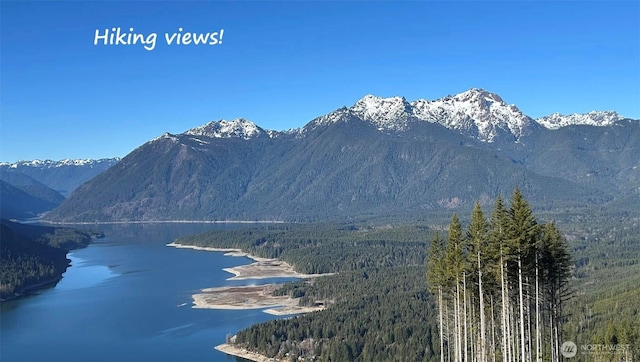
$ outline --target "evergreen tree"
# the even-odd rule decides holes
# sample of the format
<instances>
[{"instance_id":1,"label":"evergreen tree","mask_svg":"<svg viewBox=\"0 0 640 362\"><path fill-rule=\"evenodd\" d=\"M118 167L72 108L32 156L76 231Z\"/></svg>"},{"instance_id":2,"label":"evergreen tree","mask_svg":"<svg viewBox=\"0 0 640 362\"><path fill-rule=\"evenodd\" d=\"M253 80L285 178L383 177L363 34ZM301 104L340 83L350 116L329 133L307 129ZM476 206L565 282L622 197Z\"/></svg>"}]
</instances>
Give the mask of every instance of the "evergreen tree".
<instances>
[{"instance_id":1,"label":"evergreen tree","mask_svg":"<svg viewBox=\"0 0 640 362\"><path fill-rule=\"evenodd\" d=\"M444 243L438 232L436 232L431 242L428 255L427 278L428 284L431 292L438 295L439 328L440 332L440 358L441 362L444 362L444 334L443 295L443 289L445 282L443 277L445 272Z\"/></svg>"},{"instance_id":2,"label":"evergreen tree","mask_svg":"<svg viewBox=\"0 0 640 362\"><path fill-rule=\"evenodd\" d=\"M486 326L483 281L483 269L486 269L486 264L483 265L484 257L488 244L487 240L488 234L487 222L485 218L480 204L476 201L472 214L470 224L468 228L467 237L472 251L469 255L477 264L475 271L477 275L478 285L478 291L477 291L479 307L479 356L478 361L482 362L486 361L487 352L486 341Z\"/></svg>"},{"instance_id":3,"label":"evergreen tree","mask_svg":"<svg viewBox=\"0 0 640 362\"><path fill-rule=\"evenodd\" d=\"M489 255L493 256L493 272L494 280L499 281L500 285L500 302L501 306L500 310L501 340L501 351L503 360L510 361L511 357L510 343L508 342L511 330L509 313L510 309L509 304L509 287L506 268L507 257L506 254L507 250L506 245L509 218L508 211L504 205L502 198L499 194L495 201L493 210L490 221L489 242L488 248Z\"/></svg>"},{"instance_id":4,"label":"evergreen tree","mask_svg":"<svg viewBox=\"0 0 640 362\"><path fill-rule=\"evenodd\" d=\"M559 358L560 352L559 348L560 336L562 329L562 301L568 297L568 289L567 285L571 271L572 262L565 239L553 223L549 223L542 226L540 240L538 246L538 257L542 278L542 283L544 291L544 299L546 300L550 323L549 330L551 355Z\"/></svg>"},{"instance_id":5,"label":"evergreen tree","mask_svg":"<svg viewBox=\"0 0 640 362\"><path fill-rule=\"evenodd\" d=\"M465 252L463 248L462 226L456 214L454 212L449 228L448 240L445 254L445 258L447 267L445 274L453 301L454 348L454 356L455 360L462 360L464 355L463 350L463 324L466 317L463 314L463 306L461 302L461 284L465 267Z\"/></svg>"},{"instance_id":6,"label":"evergreen tree","mask_svg":"<svg viewBox=\"0 0 640 362\"><path fill-rule=\"evenodd\" d=\"M524 280L531 269L531 262L539 230L538 225L529 205L520 191L516 188L513 193L509 213L510 218L508 229L509 257L517 263L519 321L518 321L520 332L519 338L520 350L520 357L523 362L530 360L530 354L527 353L527 342L528 338L525 327L526 322L525 317L525 287Z\"/></svg>"}]
</instances>

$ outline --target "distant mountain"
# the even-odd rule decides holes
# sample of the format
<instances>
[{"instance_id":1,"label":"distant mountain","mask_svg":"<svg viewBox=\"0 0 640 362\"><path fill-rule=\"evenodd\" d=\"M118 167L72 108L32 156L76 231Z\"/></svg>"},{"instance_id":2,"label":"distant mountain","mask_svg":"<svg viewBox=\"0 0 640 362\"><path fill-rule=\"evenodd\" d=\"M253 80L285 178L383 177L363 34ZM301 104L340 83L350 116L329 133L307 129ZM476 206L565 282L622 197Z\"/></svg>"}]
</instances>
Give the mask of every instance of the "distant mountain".
<instances>
[{"instance_id":1,"label":"distant mountain","mask_svg":"<svg viewBox=\"0 0 640 362\"><path fill-rule=\"evenodd\" d=\"M47 186L37 181L31 177L21 173L0 171L0 180L4 181L32 196L56 206L64 200L64 196Z\"/></svg>"},{"instance_id":2,"label":"distant mountain","mask_svg":"<svg viewBox=\"0 0 640 362\"><path fill-rule=\"evenodd\" d=\"M21 161L13 163L0 162L0 174L22 174L30 177L40 183L58 192L64 196L67 196L81 184L96 176L118 162L120 158L110 158L97 160L86 159L70 160L68 159L59 161L45 160Z\"/></svg>"},{"instance_id":3,"label":"distant mountain","mask_svg":"<svg viewBox=\"0 0 640 362\"><path fill-rule=\"evenodd\" d=\"M210 122L202 126L193 128L185 132L184 134L194 136L203 136L211 138L241 138L246 140L257 137L264 136L268 137L269 133L256 125L252 122L245 119L240 118L229 121L222 120L217 122Z\"/></svg>"},{"instance_id":4,"label":"distant mountain","mask_svg":"<svg viewBox=\"0 0 640 362\"><path fill-rule=\"evenodd\" d=\"M463 93L429 102L424 100L414 102L415 113L423 120L437 122L450 129L457 130L466 135L487 142L492 142L500 137L505 137L511 140L516 140L529 132L538 128L531 118L522 113L515 105L507 105L499 95L479 89L472 89Z\"/></svg>"},{"instance_id":5,"label":"distant mountain","mask_svg":"<svg viewBox=\"0 0 640 362\"><path fill-rule=\"evenodd\" d=\"M478 89L432 101L420 100L409 102L401 97L383 98L367 95L350 107L343 107L311 121L300 129L284 132L266 130L245 119L211 122L179 134L165 134L142 145L108 170L81 186L57 208L46 216L51 221L219 220L297 220L374 215L411 214L470 206L476 200L489 203L499 193L510 194L515 186L520 187L531 202L539 207L554 208L618 205L633 205L640 192L640 161L636 153L640 146L640 122L621 118L591 126L575 124L588 121L556 122L561 127L551 127L548 122L533 120L495 94Z\"/></svg>"},{"instance_id":6,"label":"distant mountain","mask_svg":"<svg viewBox=\"0 0 640 362\"><path fill-rule=\"evenodd\" d=\"M563 115L558 113L554 113L550 115L536 119L536 122L549 129L557 129L563 127L574 125L608 126L610 126L625 119L625 117L620 116L616 111L593 111L586 114L579 114Z\"/></svg>"},{"instance_id":7,"label":"distant mountain","mask_svg":"<svg viewBox=\"0 0 640 362\"><path fill-rule=\"evenodd\" d=\"M10 219L24 219L36 217L40 214L53 209L61 203L64 198L59 194L43 185L39 186L35 185L31 186L15 186L1 179L0 180L0 217Z\"/></svg>"},{"instance_id":8,"label":"distant mountain","mask_svg":"<svg viewBox=\"0 0 640 362\"><path fill-rule=\"evenodd\" d=\"M640 191L640 124L638 120L621 119L610 125L597 126L593 125L574 125L561 127L554 130L545 129L524 139L525 145L514 145L510 147L503 147L502 152L513 160L540 174L554 175L582 185L587 185L614 192Z\"/></svg>"},{"instance_id":9,"label":"distant mountain","mask_svg":"<svg viewBox=\"0 0 640 362\"><path fill-rule=\"evenodd\" d=\"M344 108L316 120L316 123L323 124L345 117L347 113L357 118L374 124L381 131L388 130L405 131L411 123L422 122L436 123L481 141L492 142L501 137L510 140L516 140L530 131L541 127L529 117L523 114L516 106L507 104L496 94L480 89L474 88L460 94L439 99L432 101L421 99L409 103L404 97L398 97L384 98L368 95L359 100L351 108Z\"/></svg>"}]
</instances>

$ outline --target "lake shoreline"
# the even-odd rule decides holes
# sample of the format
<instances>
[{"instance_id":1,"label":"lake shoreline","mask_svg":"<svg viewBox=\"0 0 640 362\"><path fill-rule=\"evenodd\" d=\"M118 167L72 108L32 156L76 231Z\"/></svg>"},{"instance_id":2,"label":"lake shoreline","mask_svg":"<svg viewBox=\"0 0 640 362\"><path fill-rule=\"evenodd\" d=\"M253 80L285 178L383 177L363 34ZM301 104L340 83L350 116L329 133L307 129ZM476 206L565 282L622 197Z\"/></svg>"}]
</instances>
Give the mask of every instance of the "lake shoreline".
<instances>
[{"instance_id":1,"label":"lake shoreline","mask_svg":"<svg viewBox=\"0 0 640 362\"><path fill-rule=\"evenodd\" d=\"M276 358L270 358L260 354L253 352L247 350L228 343L224 343L213 348L219 351L226 354L238 357L256 362L278 362L283 360Z\"/></svg>"},{"instance_id":2,"label":"lake shoreline","mask_svg":"<svg viewBox=\"0 0 640 362\"><path fill-rule=\"evenodd\" d=\"M299 298L293 298L289 296L275 296L271 294L283 284L267 284L255 286L231 286L207 288L201 290L201 293L192 295L193 300L193 304L192 308L199 309L238 310L263 309L263 313L279 316L302 314L322 310L325 308L324 303L318 302L312 306L299 306Z\"/></svg>"},{"instance_id":3,"label":"lake shoreline","mask_svg":"<svg viewBox=\"0 0 640 362\"><path fill-rule=\"evenodd\" d=\"M301 314L322 310L326 307L323 302L318 302L312 306L299 306L299 298L292 298L288 296L272 296L273 292L284 284L282 282L256 286L229 286L206 288L201 289L200 293L192 294L192 308L201 309L236 310L262 309L265 313L279 316ZM279 278L287 278L310 279L323 276L333 275L333 273L321 274L305 274L296 272L291 265L281 260L258 257L244 252L240 249L205 247L180 244L175 241L166 245L171 247L204 251L223 252L225 256L246 257L255 261L251 264L221 269L235 276L227 278L228 281L237 280L253 280Z\"/></svg>"},{"instance_id":4,"label":"lake shoreline","mask_svg":"<svg viewBox=\"0 0 640 362\"><path fill-rule=\"evenodd\" d=\"M265 313L278 316L302 314L321 310L325 308L324 302L318 302L311 306L299 306L299 299L288 296L273 296L273 292L283 285L283 283L273 283L256 286L229 286L206 288L201 289L200 292L192 295L192 308L201 309L236 310L262 309ZM292 266L285 262L277 259L262 258L244 252L240 249L205 247L180 244L175 241L166 245L171 247L204 251L223 252L225 256L246 257L255 261L251 264L221 269L235 276L227 278L228 281L237 280L253 280L279 278L288 278L309 279L334 274L304 274L296 272Z\"/></svg>"},{"instance_id":5,"label":"lake shoreline","mask_svg":"<svg viewBox=\"0 0 640 362\"><path fill-rule=\"evenodd\" d=\"M43 280L33 284L22 287L19 291L15 291L13 295L7 296L0 298L0 303L5 302L13 301L19 299L39 294L41 292L54 287L62 280L64 272L58 276Z\"/></svg>"},{"instance_id":6,"label":"lake shoreline","mask_svg":"<svg viewBox=\"0 0 640 362\"><path fill-rule=\"evenodd\" d=\"M202 251L223 252L225 256L244 257L254 260L254 264L242 265L230 268L221 269L235 276L226 279L229 280L267 279L270 278L292 278L307 279L325 276L333 275L333 273L317 274L308 274L300 273L294 270L293 266L284 261L278 259L264 258L255 256L245 252L240 249L228 248L202 247L200 246L181 244L173 242L166 245L170 247L189 249Z\"/></svg>"},{"instance_id":7,"label":"lake shoreline","mask_svg":"<svg viewBox=\"0 0 640 362\"><path fill-rule=\"evenodd\" d=\"M220 270L224 267L250 263L254 260L242 258L230 259L222 254L181 250L165 247L177 238L212 230L227 230L226 226L157 224L149 226L141 225L103 227L107 238L102 242L93 242L86 248L75 250L66 256L73 262L55 288L32 292L36 296L27 296L0 303L2 318L0 360L31 361L48 361L53 360L79 362L100 358L106 361L120 359L166 361L226 361L226 354L213 348L224 341L227 332L235 333L254 324L280 317L264 314L261 309L237 311L191 309L192 303L191 295L206 287L236 284L260 284L274 282L270 280L249 282L224 280L235 275ZM35 340L44 341L44 348L31 348ZM49 333L54 325L59 333ZM130 335L137 343L130 343ZM87 333L87 326L91 327L91 333Z\"/></svg>"},{"instance_id":8,"label":"lake shoreline","mask_svg":"<svg viewBox=\"0 0 640 362\"><path fill-rule=\"evenodd\" d=\"M203 309L236 310L263 309L264 313L279 316L284 316L308 313L325 309L325 302L318 302L313 306L299 306L299 299L288 296L273 296L272 292L283 284L267 284L258 286L232 286L205 288L199 293L192 295L193 301L192 308ZM251 264L228 268L223 268L223 270L234 275L226 280L264 279L271 278L292 278L309 279L322 276L333 275L333 273L323 274L304 274L296 272L291 265L283 261L276 259L261 258L245 252L240 249L205 247L181 244L173 242L166 245L171 247L214 252L223 252L225 256L233 256L246 257L255 261ZM239 357L256 362L280 361L280 359L269 358L258 353L252 352L228 343L224 343L213 347L217 350L225 354Z\"/></svg>"}]
</instances>

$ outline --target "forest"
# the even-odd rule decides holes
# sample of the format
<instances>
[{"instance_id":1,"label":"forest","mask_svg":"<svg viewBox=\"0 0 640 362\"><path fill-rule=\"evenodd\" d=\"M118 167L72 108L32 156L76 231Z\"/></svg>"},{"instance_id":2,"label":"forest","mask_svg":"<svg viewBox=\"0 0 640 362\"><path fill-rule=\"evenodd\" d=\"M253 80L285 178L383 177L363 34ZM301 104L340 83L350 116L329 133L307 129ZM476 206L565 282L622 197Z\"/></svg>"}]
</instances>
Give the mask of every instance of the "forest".
<instances>
[{"instance_id":1,"label":"forest","mask_svg":"<svg viewBox=\"0 0 640 362\"><path fill-rule=\"evenodd\" d=\"M374 226L361 226L338 224L289 224L269 226L264 228L252 228L240 230L214 231L187 237L177 238L176 243L199 246L214 246L222 248L236 248L257 256L268 258L281 258L293 266L297 272L312 274L341 272L371 267L381 267L421 265L425 263L428 244L429 227L425 225L410 225L394 226L390 225Z\"/></svg>"},{"instance_id":2,"label":"forest","mask_svg":"<svg viewBox=\"0 0 640 362\"><path fill-rule=\"evenodd\" d=\"M313 224L291 224L212 232L176 240L180 244L239 248L254 255L281 258L303 273L338 272L336 275L286 284L274 293L299 298L301 304L323 304L329 307L323 311L263 323L238 332L235 342L244 348L286 360L347 361L433 361L492 360L554 361L562 359L562 341L573 341L578 346L629 346L624 355L605 351L597 357L603 361L631 360L640 354L640 250L638 217L627 213L550 212L534 215L523 195L516 189L508 205L498 198L487 215L478 204L469 215L451 215L445 226L441 221ZM577 360L593 360L591 356L578 355Z\"/></svg>"},{"instance_id":3,"label":"forest","mask_svg":"<svg viewBox=\"0 0 640 362\"><path fill-rule=\"evenodd\" d=\"M70 263L65 254L70 250L87 246L93 237L102 236L98 232L82 231L70 228L49 227L15 223L2 218L0 225L0 300L5 300L17 297L32 289L54 284L59 280Z\"/></svg>"}]
</instances>

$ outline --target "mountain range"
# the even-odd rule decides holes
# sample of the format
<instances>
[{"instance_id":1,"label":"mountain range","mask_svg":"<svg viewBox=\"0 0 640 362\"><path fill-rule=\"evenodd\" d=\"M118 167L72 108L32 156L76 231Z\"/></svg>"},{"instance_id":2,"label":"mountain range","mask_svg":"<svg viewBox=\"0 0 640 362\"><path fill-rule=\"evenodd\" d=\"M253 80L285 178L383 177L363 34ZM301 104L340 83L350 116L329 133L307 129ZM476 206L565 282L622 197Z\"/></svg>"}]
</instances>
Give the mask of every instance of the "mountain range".
<instances>
[{"instance_id":1,"label":"mountain range","mask_svg":"<svg viewBox=\"0 0 640 362\"><path fill-rule=\"evenodd\" d=\"M304 127L283 132L263 129L247 119L222 120L208 123L179 134L166 133L142 145L104 172L77 188L61 205L46 216L49 221L70 222L178 220L302 220L359 216L413 214L470 206L474 201L489 202L499 193L509 194L517 185L537 207L553 209L591 207L595 205L628 209L640 205L640 122L622 117L614 112L594 112L564 116L559 113L534 120L496 94L480 89L471 89L460 94L435 100L408 101L402 97L383 98L367 95L350 107L344 107L310 121Z\"/></svg>"},{"instance_id":2,"label":"mountain range","mask_svg":"<svg viewBox=\"0 0 640 362\"><path fill-rule=\"evenodd\" d=\"M66 159L58 161L46 160L19 161L14 163L0 162L0 175L7 175L2 178L10 177L12 175L22 175L27 176L33 180L52 189L66 197L81 184L101 173L119 161L118 157L95 160L91 159Z\"/></svg>"},{"instance_id":3,"label":"mountain range","mask_svg":"<svg viewBox=\"0 0 640 362\"><path fill-rule=\"evenodd\" d=\"M64 199L70 193L81 184L94 177L119 161L119 158L95 160L88 159L80 160L65 160L59 161L45 160L21 161L14 163L0 163L0 186L2 197L0 205L0 215L5 218L14 219L22 219L35 217L58 206Z\"/></svg>"}]
</instances>

